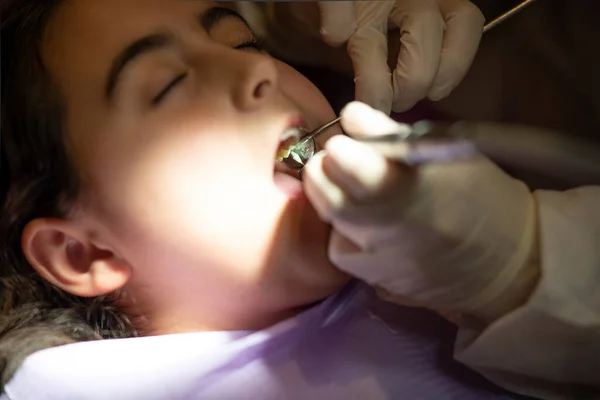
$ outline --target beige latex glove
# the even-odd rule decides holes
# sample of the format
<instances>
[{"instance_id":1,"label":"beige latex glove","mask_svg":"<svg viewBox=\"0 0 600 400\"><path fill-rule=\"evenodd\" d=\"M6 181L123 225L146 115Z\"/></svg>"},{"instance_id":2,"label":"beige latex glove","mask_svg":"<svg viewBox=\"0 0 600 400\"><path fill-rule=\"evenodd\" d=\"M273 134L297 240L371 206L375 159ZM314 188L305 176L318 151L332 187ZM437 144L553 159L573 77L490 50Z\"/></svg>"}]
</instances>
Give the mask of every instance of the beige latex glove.
<instances>
[{"instance_id":1,"label":"beige latex glove","mask_svg":"<svg viewBox=\"0 0 600 400\"><path fill-rule=\"evenodd\" d=\"M340 46L347 42L357 28L354 1L319 1L320 21L320 32L324 41L330 45L335 46Z\"/></svg>"},{"instance_id":2,"label":"beige latex glove","mask_svg":"<svg viewBox=\"0 0 600 400\"><path fill-rule=\"evenodd\" d=\"M533 197L525 185L511 178L485 158L462 162L426 165L413 170L387 160L372 148L344 136L335 136L326 143L325 150L312 158L304 170L304 184L307 195L323 220L332 224L333 230L329 245L329 258L340 269L388 293L392 299L412 302L444 313L455 312L466 313L487 324L518 307L526 300L537 280L536 245L536 215ZM382 113L355 101L341 112L343 127L349 135L375 135L403 128Z\"/></svg>"},{"instance_id":3,"label":"beige latex glove","mask_svg":"<svg viewBox=\"0 0 600 400\"><path fill-rule=\"evenodd\" d=\"M392 110L399 112L409 109L417 102L427 97L433 100L438 100L448 95L460 82L466 74L476 54L482 33L484 17L478 8L467 0L375 0L371 1L270 2L263 3L243 2L235 4L236 8L248 21L253 29L267 38L268 48L271 53L284 60L301 65L328 66L339 72L348 72L346 64L352 62L356 86L356 99L388 113ZM399 56L393 72L388 68L388 30L401 30ZM348 60L341 45L347 42Z\"/></svg>"},{"instance_id":4,"label":"beige latex glove","mask_svg":"<svg viewBox=\"0 0 600 400\"><path fill-rule=\"evenodd\" d=\"M389 114L391 110L398 112L406 111L419 101L427 97L432 100L439 100L449 95L465 76L475 56L481 37L485 18L479 9L468 0L388 0L344 2L320 2L322 33L326 42L337 43L348 37L348 51L354 67L356 87L356 99L366 103ZM395 69L390 73L387 62L388 54L387 33L389 29L399 28L401 32L401 48ZM356 28L352 34L348 20L353 5L356 18Z\"/></svg>"}]
</instances>

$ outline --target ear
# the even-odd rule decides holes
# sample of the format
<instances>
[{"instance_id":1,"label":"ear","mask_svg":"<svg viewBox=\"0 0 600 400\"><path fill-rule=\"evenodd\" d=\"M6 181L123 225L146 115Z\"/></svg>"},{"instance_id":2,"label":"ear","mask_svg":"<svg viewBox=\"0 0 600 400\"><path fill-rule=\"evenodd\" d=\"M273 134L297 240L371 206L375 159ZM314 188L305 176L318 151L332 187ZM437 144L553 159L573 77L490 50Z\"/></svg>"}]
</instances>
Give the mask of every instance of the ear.
<instances>
[{"instance_id":1,"label":"ear","mask_svg":"<svg viewBox=\"0 0 600 400\"><path fill-rule=\"evenodd\" d=\"M25 256L34 269L45 279L57 287L69 293L83 297L92 297L111 293L122 287L129 279L131 275L131 268L125 261L119 258L109 249L101 249L96 246L89 236L76 222L51 218L42 218L31 221L26 227L22 235L22 248Z\"/></svg>"}]
</instances>

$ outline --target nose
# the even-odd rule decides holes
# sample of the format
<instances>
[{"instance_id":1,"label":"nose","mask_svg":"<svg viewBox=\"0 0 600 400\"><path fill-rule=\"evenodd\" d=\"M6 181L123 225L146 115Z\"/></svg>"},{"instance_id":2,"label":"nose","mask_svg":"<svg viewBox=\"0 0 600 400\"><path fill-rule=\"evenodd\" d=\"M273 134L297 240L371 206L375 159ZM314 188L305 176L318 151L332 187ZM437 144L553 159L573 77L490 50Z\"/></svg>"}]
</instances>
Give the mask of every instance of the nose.
<instances>
[{"instance_id":1,"label":"nose","mask_svg":"<svg viewBox=\"0 0 600 400\"><path fill-rule=\"evenodd\" d=\"M279 72L275 60L264 54L252 51L234 49L220 44L195 46L191 58L194 68L201 79L199 79L198 95L202 96L209 92L215 102L224 100L240 112L255 111L274 98L277 93Z\"/></svg>"},{"instance_id":2,"label":"nose","mask_svg":"<svg viewBox=\"0 0 600 400\"><path fill-rule=\"evenodd\" d=\"M233 88L233 104L241 111L252 111L257 109L270 100L276 91L277 85L278 74L275 62L272 58L264 55L251 53L240 54L240 59L236 62L235 67L237 70L237 78Z\"/></svg>"}]
</instances>

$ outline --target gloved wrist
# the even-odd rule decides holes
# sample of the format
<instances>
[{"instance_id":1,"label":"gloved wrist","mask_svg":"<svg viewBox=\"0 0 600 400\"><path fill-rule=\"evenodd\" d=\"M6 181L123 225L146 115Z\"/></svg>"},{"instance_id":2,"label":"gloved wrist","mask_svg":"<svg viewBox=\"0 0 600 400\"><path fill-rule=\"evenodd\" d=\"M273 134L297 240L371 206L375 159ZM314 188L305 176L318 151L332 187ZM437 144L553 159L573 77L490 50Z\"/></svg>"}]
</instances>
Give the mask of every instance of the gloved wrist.
<instances>
[{"instance_id":1,"label":"gloved wrist","mask_svg":"<svg viewBox=\"0 0 600 400\"><path fill-rule=\"evenodd\" d=\"M540 278L540 266L536 246L535 254L532 254L530 260L522 267L517 275L505 289L505 290L487 304L479 309L475 309L468 312L475 318L486 326L507 315L525 305L537 286Z\"/></svg>"},{"instance_id":2,"label":"gloved wrist","mask_svg":"<svg viewBox=\"0 0 600 400\"><path fill-rule=\"evenodd\" d=\"M398 292L390 292L387 283L387 275L380 276L382 264L369 266L375 271L369 274L360 273L376 290L377 295L383 300L403 306L425 308L435 311L448 320L461 327L465 323L472 328L483 329L492 323L524 305L533 293L540 279L540 266L537 245L533 245L529 259L521 266L517 266L518 271L509 282L493 282L498 287L489 289L498 295L492 297L484 304L474 298L469 299L461 304L444 304L440 301L419 301ZM356 273L357 269L350 266L355 262L364 259L365 250L370 253L370 260L377 259L377 254L381 255L381 247L376 247L364 250L340 233L334 230L329 249L330 257L337 265L341 265L344 270ZM368 242L373 243L380 241L381 244L393 242L396 238L375 237L368 234ZM402 268L401 264L392 268ZM365 237L358 241L365 241Z\"/></svg>"},{"instance_id":3,"label":"gloved wrist","mask_svg":"<svg viewBox=\"0 0 600 400\"><path fill-rule=\"evenodd\" d=\"M508 205L520 211L512 215L505 215L508 219L505 228L514 225L508 230L499 229L495 234L499 234L498 238L499 244L492 252L493 257L486 257L475 264L482 268L490 268L490 271L497 270L497 272L487 284L482 286L479 292L457 306L460 310L475 318L483 324L488 325L525 304L533 292L538 282L540 275L540 262L539 258L537 208L535 201L529 191L524 184L511 178L506 175L504 185L497 181L498 187L513 193L513 202ZM484 239L487 233L481 232ZM502 240L505 241L503 250ZM494 267L495 262L499 263Z\"/></svg>"}]
</instances>

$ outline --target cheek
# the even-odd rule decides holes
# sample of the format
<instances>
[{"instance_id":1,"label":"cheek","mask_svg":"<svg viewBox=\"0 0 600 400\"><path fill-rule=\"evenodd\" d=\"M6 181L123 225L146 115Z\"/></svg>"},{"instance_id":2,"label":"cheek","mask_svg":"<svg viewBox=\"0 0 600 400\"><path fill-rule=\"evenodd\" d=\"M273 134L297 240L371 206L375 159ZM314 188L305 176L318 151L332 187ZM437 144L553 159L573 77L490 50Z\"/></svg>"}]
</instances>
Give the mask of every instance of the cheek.
<instances>
[{"instance_id":1,"label":"cheek","mask_svg":"<svg viewBox=\"0 0 600 400\"><path fill-rule=\"evenodd\" d=\"M306 115L310 115L314 122L314 128L332 120L337 117L327 100L316 86L301 74L288 65L280 62L279 61L278 66L280 73L282 90L290 98L304 111ZM318 146L322 148L327 140L333 136L343 133L338 123L316 138Z\"/></svg>"},{"instance_id":2,"label":"cheek","mask_svg":"<svg viewBox=\"0 0 600 400\"><path fill-rule=\"evenodd\" d=\"M222 180L216 173L199 173L188 165L178 164L156 165L158 173L145 172L143 176L133 176L131 184L115 186L105 197L110 199L105 204L113 204L113 218L107 228L117 241L120 252L135 268L141 268L158 276L170 273L163 268L168 265L171 272L176 272L184 277L202 275L226 276L235 281L259 281L264 274L263 267L269 258L275 241L275 233L285 210L277 195L269 195L269 188L258 183L251 184L237 179ZM203 270L196 270L199 265Z\"/></svg>"},{"instance_id":3,"label":"cheek","mask_svg":"<svg viewBox=\"0 0 600 400\"><path fill-rule=\"evenodd\" d=\"M280 78L280 82L281 88L285 95L301 107L306 114L312 116L317 123L324 123L336 117L333 110L327 100L316 86L301 74L288 65L281 62L277 62Z\"/></svg>"},{"instance_id":4,"label":"cheek","mask_svg":"<svg viewBox=\"0 0 600 400\"><path fill-rule=\"evenodd\" d=\"M139 144L127 157L123 156L96 172L101 204L113 217L110 229L117 238L137 249L133 258L140 254L149 257L184 257L217 264L242 265L243 257L260 257L265 243L269 243L270 228L277 223L278 214L282 207L282 202L272 183L272 173L264 174L260 165L242 168L239 162L217 155L226 153L231 148L225 141L209 140L212 135L203 135L202 140L179 140L176 135Z\"/></svg>"}]
</instances>

